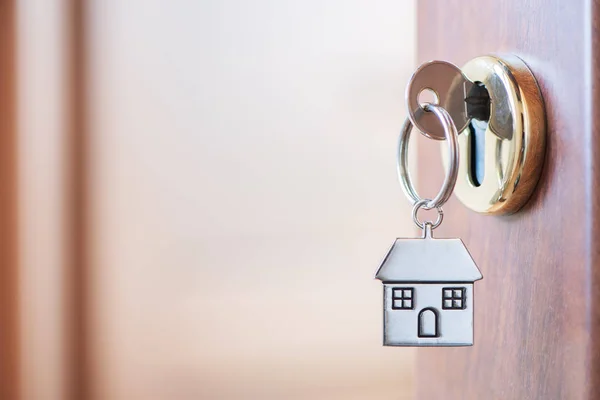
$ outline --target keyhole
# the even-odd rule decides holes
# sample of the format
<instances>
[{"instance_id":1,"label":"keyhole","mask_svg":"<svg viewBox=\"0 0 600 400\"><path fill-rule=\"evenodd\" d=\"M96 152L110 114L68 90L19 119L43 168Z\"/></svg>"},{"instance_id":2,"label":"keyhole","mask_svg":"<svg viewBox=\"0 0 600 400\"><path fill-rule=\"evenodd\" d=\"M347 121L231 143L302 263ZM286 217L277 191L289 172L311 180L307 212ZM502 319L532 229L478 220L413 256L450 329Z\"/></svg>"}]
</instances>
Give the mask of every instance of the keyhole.
<instances>
[{"instance_id":1,"label":"keyhole","mask_svg":"<svg viewBox=\"0 0 600 400\"><path fill-rule=\"evenodd\" d=\"M488 122L473 119L469 125L470 135L469 133L470 149L470 169L469 173L471 182L475 187L479 187L483 181L485 173L485 134L488 124Z\"/></svg>"},{"instance_id":2,"label":"keyhole","mask_svg":"<svg viewBox=\"0 0 600 400\"><path fill-rule=\"evenodd\" d=\"M485 172L485 134L491 114L491 99L488 91L483 83L476 81L471 87L465 100L467 108L467 115L471 118L471 122L469 126L470 132L469 137L470 143L470 167L469 173L471 182L474 186L479 187L483 181Z\"/></svg>"}]
</instances>

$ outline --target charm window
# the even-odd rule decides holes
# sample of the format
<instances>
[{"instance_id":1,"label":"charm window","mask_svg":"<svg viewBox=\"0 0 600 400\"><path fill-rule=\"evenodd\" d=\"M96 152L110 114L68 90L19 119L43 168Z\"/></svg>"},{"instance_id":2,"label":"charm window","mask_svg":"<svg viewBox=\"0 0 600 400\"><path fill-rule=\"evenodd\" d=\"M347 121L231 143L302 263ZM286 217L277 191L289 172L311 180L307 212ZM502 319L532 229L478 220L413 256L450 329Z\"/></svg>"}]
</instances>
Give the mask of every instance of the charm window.
<instances>
[{"instance_id":1,"label":"charm window","mask_svg":"<svg viewBox=\"0 0 600 400\"><path fill-rule=\"evenodd\" d=\"M466 308L466 291L464 287L448 287L442 289L442 309L451 309L462 310Z\"/></svg>"},{"instance_id":2,"label":"charm window","mask_svg":"<svg viewBox=\"0 0 600 400\"><path fill-rule=\"evenodd\" d=\"M392 288L392 310L410 310L414 309L414 288Z\"/></svg>"}]
</instances>

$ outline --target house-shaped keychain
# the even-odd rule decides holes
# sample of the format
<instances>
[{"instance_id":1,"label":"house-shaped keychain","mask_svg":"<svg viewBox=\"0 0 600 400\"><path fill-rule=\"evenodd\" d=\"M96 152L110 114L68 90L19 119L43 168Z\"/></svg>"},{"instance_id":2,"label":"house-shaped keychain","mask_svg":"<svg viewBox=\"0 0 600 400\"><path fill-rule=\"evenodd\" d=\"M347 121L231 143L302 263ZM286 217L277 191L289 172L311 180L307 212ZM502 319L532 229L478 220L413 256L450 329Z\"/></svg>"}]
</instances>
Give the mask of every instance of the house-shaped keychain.
<instances>
[{"instance_id":1,"label":"house-shaped keychain","mask_svg":"<svg viewBox=\"0 0 600 400\"><path fill-rule=\"evenodd\" d=\"M483 277L463 243L460 239L435 239L431 236L430 227L426 227L423 238L407 239L397 238L375 275L384 285L384 345L393 346L468 346L473 344L473 283Z\"/></svg>"}]
</instances>

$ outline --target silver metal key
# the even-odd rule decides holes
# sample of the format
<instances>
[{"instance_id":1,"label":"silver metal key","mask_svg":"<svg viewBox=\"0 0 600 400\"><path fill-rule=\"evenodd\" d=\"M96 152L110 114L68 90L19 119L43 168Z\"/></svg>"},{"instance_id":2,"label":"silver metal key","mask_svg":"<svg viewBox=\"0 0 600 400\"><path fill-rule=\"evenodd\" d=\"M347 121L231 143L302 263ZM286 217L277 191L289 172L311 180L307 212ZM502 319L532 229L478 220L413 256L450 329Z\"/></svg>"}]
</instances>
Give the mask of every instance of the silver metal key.
<instances>
[{"instance_id":1,"label":"silver metal key","mask_svg":"<svg viewBox=\"0 0 600 400\"><path fill-rule=\"evenodd\" d=\"M444 130L438 119L433 113L425 111L419 101L419 96L423 91L430 90L435 94L436 99L435 103L444 108L451 116L459 133L466 129L470 122L470 117L468 116L466 98L474 84L462 73L461 69L451 63L440 61L432 61L423 64L415 71L408 84L406 92L406 101L409 112L409 117L414 126L427 137L438 140L444 140Z\"/></svg>"}]
</instances>

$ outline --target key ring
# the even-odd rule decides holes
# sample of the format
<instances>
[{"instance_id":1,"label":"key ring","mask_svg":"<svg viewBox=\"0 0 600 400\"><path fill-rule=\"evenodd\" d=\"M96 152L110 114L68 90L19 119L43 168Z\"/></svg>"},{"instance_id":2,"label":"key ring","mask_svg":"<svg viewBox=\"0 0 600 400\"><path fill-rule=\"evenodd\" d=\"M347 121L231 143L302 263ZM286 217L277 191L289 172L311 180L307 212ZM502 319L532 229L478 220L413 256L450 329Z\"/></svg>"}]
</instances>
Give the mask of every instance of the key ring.
<instances>
[{"instance_id":1,"label":"key ring","mask_svg":"<svg viewBox=\"0 0 600 400\"><path fill-rule=\"evenodd\" d=\"M427 221L423 222L419 221L417 214L420 208L426 208L426 203L430 201L429 199L422 199L416 203L413 207L412 214L413 222L421 229L425 229L425 225L428 224L430 225L432 230L438 227L442 223L444 215L443 211L441 206L437 206L436 209L438 213L438 217L435 222L431 222Z\"/></svg>"},{"instance_id":2,"label":"key ring","mask_svg":"<svg viewBox=\"0 0 600 400\"><path fill-rule=\"evenodd\" d=\"M432 112L439 120L444 130L445 137L448 143L448 166L444 180L441 188L437 195L431 200L423 199L419 196L414 187L408 169L408 145L413 124L408 117L401 130L398 144L397 167L398 176L403 192L407 196L414 206L421 202L425 201L422 205L415 209L415 214L419 207L427 210L437 208L440 210L441 206L446 203L452 193L456 183L458 174L459 147L458 146L458 133L455 125L451 117L445 109L440 106L428 103L424 105L425 112Z\"/></svg>"}]
</instances>

